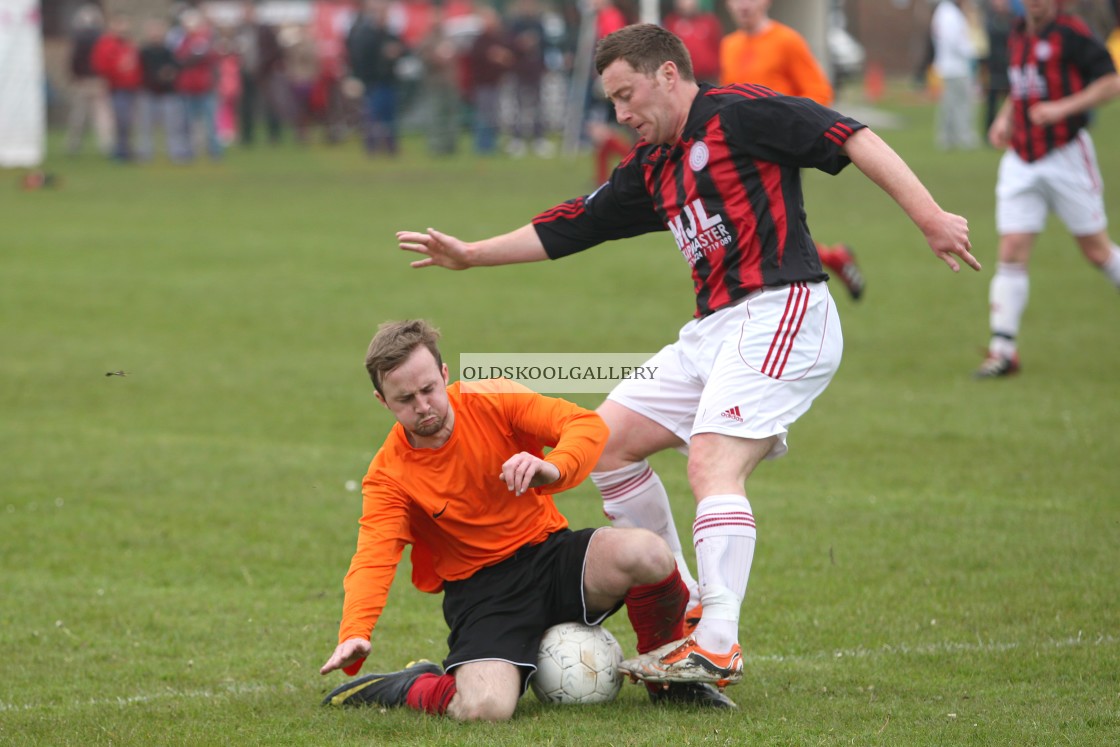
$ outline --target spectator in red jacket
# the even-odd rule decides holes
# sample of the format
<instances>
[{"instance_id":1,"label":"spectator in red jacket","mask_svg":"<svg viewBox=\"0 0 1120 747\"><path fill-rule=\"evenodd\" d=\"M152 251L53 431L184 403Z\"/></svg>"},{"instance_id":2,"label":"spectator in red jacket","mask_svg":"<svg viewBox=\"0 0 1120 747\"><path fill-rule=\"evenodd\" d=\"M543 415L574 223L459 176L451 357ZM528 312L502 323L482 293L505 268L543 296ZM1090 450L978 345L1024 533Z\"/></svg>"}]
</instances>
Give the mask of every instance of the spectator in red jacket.
<instances>
[{"instance_id":1,"label":"spectator in red jacket","mask_svg":"<svg viewBox=\"0 0 1120 747\"><path fill-rule=\"evenodd\" d=\"M217 70L219 58L211 28L205 16L199 10L189 9L181 15L182 37L174 49L175 58L181 67L176 83L182 109L176 151L172 158L182 161L192 160L194 155L194 134L196 126L201 126L209 155L214 159L221 159L223 149L218 136L216 118L217 100L216 96Z\"/></svg>"},{"instance_id":2,"label":"spectator in red jacket","mask_svg":"<svg viewBox=\"0 0 1120 747\"><path fill-rule=\"evenodd\" d=\"M115 122L114 142L112 157L118 160L127 161L133 159L132 132L135 116L136 96L142 79L137 48L131 38L131 23L127 17L118 14L112 18L106 31L98 39L91 52L91 65L94 71L105 80L110 92L110 99Z\"/></svg>"}]
</instances>

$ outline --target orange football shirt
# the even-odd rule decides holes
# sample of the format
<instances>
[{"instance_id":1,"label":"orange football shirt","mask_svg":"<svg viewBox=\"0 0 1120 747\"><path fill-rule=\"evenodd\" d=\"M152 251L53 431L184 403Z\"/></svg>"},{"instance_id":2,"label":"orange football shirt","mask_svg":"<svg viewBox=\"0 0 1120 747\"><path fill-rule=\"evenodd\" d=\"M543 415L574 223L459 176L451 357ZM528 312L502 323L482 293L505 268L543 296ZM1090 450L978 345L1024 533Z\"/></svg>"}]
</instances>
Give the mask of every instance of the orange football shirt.
<instances>
[{"instance_id":1,"label":"orange football shirt","mask_svg":"<svg viewBox=\"0 0 1120 747\"><path fill-rule=\"evenodd\" d=\"M568 524L553 502L552 494L572 488L589 476L603 449L610 431L597 414L561 399L546 397L508 380L490 381L451 384L446 391L456 419L449 439L438 449L412 447L402 426L397 422L371 463L363 482L363 508L356 551L344 581L345 598L338 642L357 637L369 637L382 611L405 546L411 543L412 581L422 592L439 592L444 580L460 580L507 558L523 545L539 543ZM543 457L543 448L552 447L545 459L559 469L561 479L543 489L531 489L517 497L500 477L502 463L523 450Z\"/></svg>"},{"instance_id":2,"label":"orange football shirt","mask_svg":"<svg viewBox=\"0 0 1120 747\"><path fill-rule=\"evenodd\" d=\"M753 35L739 29L722 38L720 48L721 84L748 83L763 85L785 95L806 97L826 106L832 105L833 89L824 71L814 57L805 39L789 26L771 20L765 30Z\"/></svg>"}]
</instances>

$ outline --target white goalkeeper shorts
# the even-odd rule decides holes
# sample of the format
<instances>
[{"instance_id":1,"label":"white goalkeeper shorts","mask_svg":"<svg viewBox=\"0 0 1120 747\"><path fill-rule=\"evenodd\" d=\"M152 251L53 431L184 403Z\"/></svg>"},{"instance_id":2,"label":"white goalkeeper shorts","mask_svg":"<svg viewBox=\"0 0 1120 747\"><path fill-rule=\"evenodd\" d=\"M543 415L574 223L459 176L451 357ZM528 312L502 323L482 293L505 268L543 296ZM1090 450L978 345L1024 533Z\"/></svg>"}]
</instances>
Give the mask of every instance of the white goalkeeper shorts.
<instances>
[{"instance_id":1,"label":"white goalkeeper shorts","mask_svg":"<svg viewBox=\"0 0 1120 747\"><path fill-rule=\"evenodd\" d=\"M1095 234L1105 229L1107 224L1103 194L1103 185L1093 142L1088 132L1082 130L1073 140L1036 161L1027 163L1012 150L1006 151L1000 161L996 190L996 221L998 234L1038 234L1045 228L1049 211L1056 213L1073 236L1085 236Z\"/></svg>"},{"instance_id":2,"label":"white goalkeeper shorts","mask_svg":"<svg viewBox=\"0 0 1120 747\"><path fill-rule=\"evenodd\" d=\"M790 425L803 415L832 379L841 361L843 343L842 332L835 304L825 283L796 283L789 286L764 289L704 318L691 321L681 329L678 340L659 351L644 366L657 368L650 379L623 379L607 398L662 425L681 439L685 453L691 436L700 433L718 433L741 438L762 439L777 435L778 440L767 458L777 458L788 451L786 440Z\"/></svg>"}]
</instances>

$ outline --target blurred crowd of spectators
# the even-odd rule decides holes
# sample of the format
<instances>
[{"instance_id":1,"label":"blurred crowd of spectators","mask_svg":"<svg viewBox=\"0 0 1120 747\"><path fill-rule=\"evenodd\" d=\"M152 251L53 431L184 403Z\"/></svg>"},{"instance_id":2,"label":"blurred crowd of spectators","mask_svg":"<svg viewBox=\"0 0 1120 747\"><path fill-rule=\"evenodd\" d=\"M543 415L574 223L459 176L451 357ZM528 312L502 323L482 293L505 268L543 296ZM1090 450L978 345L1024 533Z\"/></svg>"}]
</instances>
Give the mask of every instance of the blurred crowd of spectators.
<instances>
[{"instance_id":1,"label":"blurred crowd of spectators","mask_svg":"<svg viewBox=\"0 0 1120 747\"><path fill-rule=\"evenodd\" d=\"M396 155L402 120L423 130L431 154L453 154L466 130L476 153L551 156L567 112L577 100L584 109L579 141L596 149L599 176L631 147L631 137L613 125L611 110L596 90L594 72L577 51L582 6L595 39L637 19L638 0L589 0L551 4L554 0L503 0L501 14L485 0L334 0L308 3L306 18L259 18L270 5L244 0L204 2L180 3L167 17L116 16L105 20L96 4L81 5L72 20L66 149L79 153L91 128L102 151L121 161L152 159L159 141L172 161L189 162L202 152L217 160L231 144L278 143L287 138L303 143L315 136L334 144L356 134L370 155ZM931 6L958 5L970 29L953 46L968 45L965 84L957 87L970 102L982 90L987 125L1007 90L1005 47L1010 20L1022 13L1022 0L930 0ZM662 24L681 37L692 54L698 80L715 83L721 79L720 40L729 30L710 6L719 0L662 0L668 9ZM1115 32L1118 0L1065 0L1068 9L1078 13L1104 38L1111 33L1116 55L1120 55L1120 34ZM938 89L950 78L930 36L916 76L923 86L931 69ZM969 126L961 143L972 148L980 141Z\"/></svg>"},{"instance_id":2,"label":"blurred crowd of spectators","mask_svg":"<svg viewBox=\"0 0 1120 747\"><path fill-rule=\"evenodd\" d=\"M363 0L355 3L312 4L311 18L294 22L267 22L254 2L182 4L167 17L103 16L96 4L81 5L72 18L66 147L69 154L79 154L91 132L103 153L121 161L152 159L162 149L172 161L186 163L203 153L218 160L229 146L320 138L333 144L356 134L370 155L396 155L403 113L425 131L429 150L436 155L454 153L464 130L471 132L474 151L487 155L503 148L512 155L552 156L555 146L549 137L563 104L579 18L567 18L536 0L510 0L503 14L476 0Z\"/></svg>"}]
</instances>

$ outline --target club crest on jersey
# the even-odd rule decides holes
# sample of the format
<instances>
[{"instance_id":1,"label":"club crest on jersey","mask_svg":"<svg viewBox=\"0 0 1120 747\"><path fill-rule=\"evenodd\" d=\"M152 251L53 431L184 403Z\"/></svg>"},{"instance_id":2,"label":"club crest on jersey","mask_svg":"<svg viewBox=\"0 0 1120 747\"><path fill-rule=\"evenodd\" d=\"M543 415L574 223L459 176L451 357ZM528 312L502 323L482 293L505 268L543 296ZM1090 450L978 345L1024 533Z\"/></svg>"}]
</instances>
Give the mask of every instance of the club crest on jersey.
<instances>
[{"instance_id":1,"label":"club crest on jersey","mask_svg":"<svg viewBox=\"0 0 1120 747\"><path fill-rule=\"evenodd\" d=\"M689 155L689 165L693 171L700 171L708 164L709 158L709 149L703 141L698 141L692 145Z\"/></svg>"},{"instance_id":2,"label":"club crest on jersey","mask_svg":"<svg viewBox=\"0 0 1120 747\"><path fill-rule=\"evenodd\" d=\"M1038 61L1044 62L1050 59L1052 52L1052 48L1049 42L1045 40L1039 40L1035 46L1035 56Z\"/></svg>"}]
</instances>

